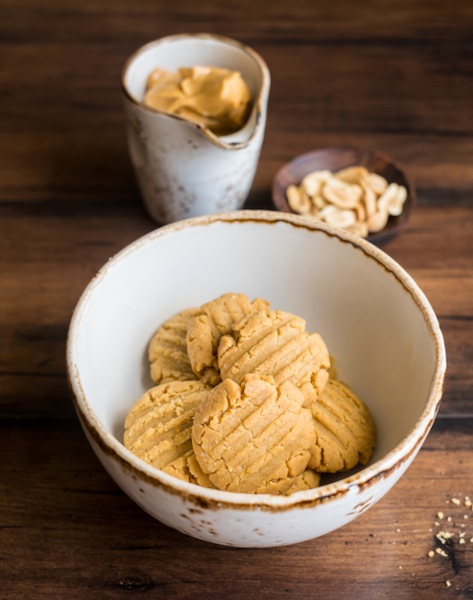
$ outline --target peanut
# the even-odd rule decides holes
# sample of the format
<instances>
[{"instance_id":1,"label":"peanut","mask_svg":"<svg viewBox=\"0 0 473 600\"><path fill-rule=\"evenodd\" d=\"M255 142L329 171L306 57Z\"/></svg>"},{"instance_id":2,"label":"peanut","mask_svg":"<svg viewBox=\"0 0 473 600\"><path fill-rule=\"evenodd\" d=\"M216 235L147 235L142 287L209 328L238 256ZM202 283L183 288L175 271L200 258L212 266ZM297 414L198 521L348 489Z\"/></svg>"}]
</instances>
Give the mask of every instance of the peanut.
<instances>
[{"instance_id":1,"label":"peanut","mask_svg":"<svg viewBox=\"0 0 473 600\"><path fill-rule=\"evenodd\" d=\"M363 166L356 165L345 168L333 173L327 170L312 171L306 175L299 186L292 185L287 188L286 194L290 208L296 213L308 215L366 238L371 233L381 231L386 225L390 216L399 216L402 212L407 196L407 190L404 186L394 183L389 184L384 177L367 169Z\"/></svg>"}]
</instances>

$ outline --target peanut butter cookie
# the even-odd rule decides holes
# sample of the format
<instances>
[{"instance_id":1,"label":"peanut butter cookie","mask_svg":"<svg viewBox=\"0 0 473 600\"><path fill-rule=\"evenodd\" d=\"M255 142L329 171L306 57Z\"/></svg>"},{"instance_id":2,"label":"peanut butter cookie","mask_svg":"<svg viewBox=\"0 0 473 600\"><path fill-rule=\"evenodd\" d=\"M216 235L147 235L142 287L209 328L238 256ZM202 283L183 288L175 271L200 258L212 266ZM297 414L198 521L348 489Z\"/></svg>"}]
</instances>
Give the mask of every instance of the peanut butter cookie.
<instances>
[{"instance_id":1,"label":"peanut butter cookie","mask_svg":"<svg viewBox=\"0 0 473 600\"><path fill-rule=\"evenodd\" d=\"M371 414L367 406L344 384L331 378L317 400L311 404L311 410L314 420L317 438L316 443L312 450L312 457L308 466L318 471L332 473L348 470L354 467L359 463L366 464L371 457L376 441L375 425Z\"/></svg>"},{"instance_id":2,"label":"peanut butter cookie","mask_svg":"<svg viewBox=\"0 0 473 600\"><path fill-rule=\"evenodd\" d=\"M215 487L207 476L202 470L195 457L193 450L190 451L176 459L162 469L165 472L184 481L185 481L209 488L215 488Z\"/></svg>"},{"instance_id":3,"label":"peanut butter cookie","mask_svg":"<svg viewBox=\"0 0 473 600\"><path fill-rule=\"evenodd\" d=\"M150 374L152 381L156 384L166 383L177 380L182 381L192 380L198 378L192 369L187 351L187 344L186 340L189 321L199 312L199 309L187 309L175 315L165 322L156 332L152 338L148 348L148 356L150 364Z\"/></svg>"},{"instance_id":4,"label":"peanut butter cookie","mask_svg":"<svg viewBox=\"0 0 473 600\"><path fill-rule=\"evenodd\" d=\"M217 358L217 350L222 335L231 333L233 325L243 317L256 311L268 307L269 303L265 300L258 298L252 301L244 294L227 293L203 305L198 313L190 320L187 331L187 350L194 373L206 383L216 385L221 381Z\"/></svg>"},{"instance_id":5,"label":"peanut butter cookie","mask_svg":"<svg viewBox=\"0 0 473 600\"><path fill-rule=\"evenodd\" d=\"M304 396L296 386L288 381L278 386L271 377L250 374L243 377L241 385L227 378L209 393L196 412L192 432L193 447L196 459L213 484L219 489L247 493L286 493L290 488L301 484L297 479L305 472L310 456L309 448L314 444L314 423L309 409L303 407Z\"/></svg>"},{"instance_id":6,"label":"peanut butter cookie","mask_svg":"<svg viewBox=\"0 0 473 600\"><path fill-rule=\"evenodd\" d=\"M321 477L320 473L318 473L310 469L306 469L303 473L294 479L290 487L284 492L286 495L291 494L296 492L315 488L319 486Z\"/></svg>"},{"instance_id":7,"label":"peanut butter cookie","mask_svg":"<svg viewBox=\"0 0 473 600\"><path fill-rule=\"evenodd\" d=\"M140 458L155 467L164 470L177 460L189 453L192 449L191 435L194 416L196 411L211 389L199 380L182 382L178 381L160 385L152 388L145 393L141 399L136 402L127 415L125 422L124 445ZM183 471L184 466L176 467L176 471Z\"/></svg>"},{"instance_id":8,"label":"peanut butter cookie","mask_svg":"<svg viewBox=\"0 0 473 600\"><path fill-rule=\"evenodd\" d=\"M288 312L277 310L254 313L236 323L233 328L233 335L222 336L218 350L218 364L222 378L229 378L239 383L247 373L256 373L264 375L272 375L277 383L291 381L305 393L307 406L324 387L328 379L328 370L330 366L330 357L326 346L320 335L307 333L305 329L305 320Z\"/></svg>"}]
</instances>

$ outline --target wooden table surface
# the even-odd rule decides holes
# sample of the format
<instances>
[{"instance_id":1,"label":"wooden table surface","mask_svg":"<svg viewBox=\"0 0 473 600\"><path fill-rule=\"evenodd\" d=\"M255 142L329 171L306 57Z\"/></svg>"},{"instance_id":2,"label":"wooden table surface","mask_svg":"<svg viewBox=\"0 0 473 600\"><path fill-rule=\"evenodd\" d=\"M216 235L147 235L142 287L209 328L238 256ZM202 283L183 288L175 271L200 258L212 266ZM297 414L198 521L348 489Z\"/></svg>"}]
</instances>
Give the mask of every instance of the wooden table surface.
<instances>
[{"instance_id":1,"label":"wooden table surface","mask_svg":"<svg viewBox=\"0 0 473 600\"><path fill-rule=\"evenodd\" d=\"M467 502L473 495L473 7L469 0L376 2L280 0L260 4L255 2L108 0L0 0L0 598L232 598L416 599L473 598L473 512ZM275 172L286 160L315 148L349 143L390 153L405 166L417 190L417 205L405 232L383 248L415 278L437 312L447 345L448 369L440 414L419 455L400 482L379 503L356 521L322 538L289 547L269 549L237 549L215 546L189 538L155 521L128 499L103 470L87 443L71 406L65 371L65 339L72 310L88 280L117 250L158 226L147 217L137 190L127 152L119 77L126 58L139 46L157 37L180 32L210 32L228 36L253 46L267 61L272 77L267 129L259 166L247 206L271 208L270 186ZM444 546L436 535L442 530L454 534Z\"/></svg>"}]
</instances>

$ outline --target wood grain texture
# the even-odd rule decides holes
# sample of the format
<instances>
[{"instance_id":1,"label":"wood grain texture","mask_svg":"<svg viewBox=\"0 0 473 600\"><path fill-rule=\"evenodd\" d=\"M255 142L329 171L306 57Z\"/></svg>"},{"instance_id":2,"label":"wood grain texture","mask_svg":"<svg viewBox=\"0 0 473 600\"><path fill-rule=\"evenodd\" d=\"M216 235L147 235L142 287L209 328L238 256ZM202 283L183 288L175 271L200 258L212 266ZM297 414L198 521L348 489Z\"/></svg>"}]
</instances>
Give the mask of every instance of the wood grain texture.
<instances>
[{"instance_id":1,"label":"wood grain texture","mask_svg":"<svg viewBox=\"0 0 473 600\"><path fill-rule=\"evenodd\" d=\"M315 598L322 594L330 598L351 598L355 588L361 598L447 598L445 581L450 580L453 588L468 598L471 593L471 559L473 555L473 511L450 502L452 498L464 499L471 489L471 430L473 419L454 419L447 426L438 423L408 473L382 501L357 520L324 538L285 548L240 550L215 546L186 537L151 519L121 493L96 460L76 422L59 425L48 420L17 422L6 420L0 428L0 453L5 458L2 482L9 481L2 491L1 507L9 517L2 522L2 548L8 549L2 560L2 597L44 598L46 591L54 591L56 597L114 598L121 592L148 592L150 597L171 598L206 597ZM447 556L428 557L429 551L442 546L435 534L447 529L456 535L445 548ZM25 496L25 470L28 474L28 492ZM466 544L459 544L462 531L465 535ZM444 512L444 518L439 522L437 512Z\"/></svg>"},{"instance_id":2,"label":"wood grain texture","mask_svg":"<svg viewBox=\"0 0 473 600\"><path fill-rule=\"evenodd\" d=\"M245 598L349 600L473 598L473 512L463 505L466 496L473 498L473 44L473 6L469 1L368 0L364 3L274 0L271 4L241 1L87 0L76 3L53 0L0 0L0 403L0 597L5 599L82 598ZM239 550L214 546L183 536L147 516L117 488L93 455L79 426L70 401L65 370L65 347L69 318L84 287L100 267L122 247L156 227L144 211L128 158L119 74L128 55L147 41L168 34L203 31L229 36L253 46L268 62L272 79L266 135L256 176L246 207L272 209L270 185L277 170L289 159L318 147L356 145L389 153L406 168L417 191L417 205L405 232L383 248L417 280L439 317L447 348L448 368L439 416L420 453L403 478L382 501L357 520L323 538L286 548ZM444 529L455 534L445 547L435 535Z\"/></svg>"}]
</instances>

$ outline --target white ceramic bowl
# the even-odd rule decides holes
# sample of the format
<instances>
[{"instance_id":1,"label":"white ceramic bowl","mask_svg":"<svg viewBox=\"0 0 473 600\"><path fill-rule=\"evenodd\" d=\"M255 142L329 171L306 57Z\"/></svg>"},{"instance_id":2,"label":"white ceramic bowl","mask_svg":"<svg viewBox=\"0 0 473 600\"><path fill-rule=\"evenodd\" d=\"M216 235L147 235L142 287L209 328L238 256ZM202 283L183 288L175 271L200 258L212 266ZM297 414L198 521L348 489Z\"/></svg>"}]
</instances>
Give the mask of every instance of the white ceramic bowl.
<instances>
[{"instance_id":1,"label":"white ceramic bowl","mask_svg":"<svg viewBox=\"0 0 473 600\"><path fill-rule=\"evenodd\" d=\"M239 211L191 219L166 226L137 240L110 260L91 281L79 301L71 320L67 350L67 368L74 404L86 436L102 464L119 486L143 509L162 522L186 534L217 544L245 547L265 547L292 544L320 536L344 525L376 503L401 477L421 447L435 419L442 393L446 361L444 343L438 321L427 299L411 277L385 253L366 241L296 215L267 211ZM151 333L166 319L182 309L201 304L228 291L267 298L273 307L293 312L307 319L307 329L321 333L335 359L339 375L369 405L377 425L378 443L370 465L316 488L286 496L240 494L203 488L176 479L149 466L129 452L122 443L124 417L131 406L150 385L146 352Z\"/></svg>"}]
</instances>

